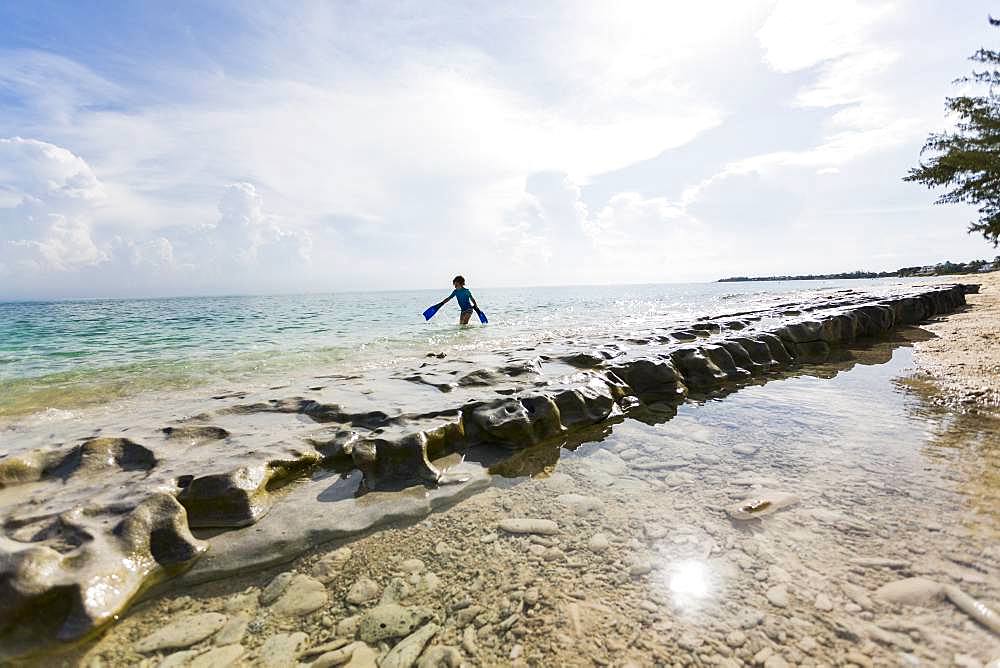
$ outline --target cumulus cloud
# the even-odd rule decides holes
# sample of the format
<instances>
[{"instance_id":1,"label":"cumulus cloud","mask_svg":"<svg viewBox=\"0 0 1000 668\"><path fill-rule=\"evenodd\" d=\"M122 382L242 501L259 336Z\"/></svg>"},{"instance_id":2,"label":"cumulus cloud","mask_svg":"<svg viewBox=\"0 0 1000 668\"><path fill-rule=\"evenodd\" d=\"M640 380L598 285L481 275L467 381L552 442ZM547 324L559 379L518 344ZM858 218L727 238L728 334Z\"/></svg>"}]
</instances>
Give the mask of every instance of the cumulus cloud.
<instances>
[{"instance_id":1,"label":"cumulus cloud","mask_svg":"<svg viewBox=\"0 0 1000 668\"><path fill-rule=\"evenodd\" d=\"M0 260L8 271L14 267L33 272L46 270L65 271L99 264L108 260L108 253L96 244L91 233L91 215L106 196L103 186L83 159L64 148L42 141L15 137L0 139L0 237L4 242Z\"/></svg>"},{"instance_id":2,"label":"cumulus cloud","mask_svg":"<svg viewBox=\"0 0 1000 668\"><path fill-rule=\"evenodd\" d=\"M86 160L65 148L39 140L14 137L0 140L0 273L30 278L50 272L76 273L103 265L111 273L127 272L130 282L141 284L144 278L167 276L183 285L185 273L226 279L217 285L235 289L253 272L279 270L301 276L303 268L309 267L312 241L308 231L292 229L264 209L262 196L251 182L235 182L222 189L215 220L166 226L149 233L142 228L128 229L118 234L98 234L96 222L106 209L118 204Z\"/></svg>"},{"instance_id":3,"label":"cumulus cloud","mask_svg":"<svg viewBox=\"0 0 1000 668\"><path fill-rule=\"evenodd\" d=\"M709 241L708 229L680 203L661 197L647 197L635 192L618 192L593 211L584 201L581 186L564 173L548 172L530 175L519 201L508 209L503 219L507 223L498 227L496 240L504 249L505 256L522 266L540 262L555 265L556 279L563 281L609 281L627 271L631 279L653 282L664 281L666 277L693 277L715 254Z\"/></svg>"},{"instance_id":4,"label":"cumulus cloud","mask_svg":"<svg viewBox=\"0 0 1000 668\"><path fill-rule=\"evenodd\" d=\"M254 265L262 261L281 263L310 263L311 238L308 232L283 228L275 216L263 213L263 199L253 184L245 182L236 182L225 187L218 206L220 217L212 229L211 236L220 254L228 255L229 259L245 265Z\"/></svg>"}]
</instances>

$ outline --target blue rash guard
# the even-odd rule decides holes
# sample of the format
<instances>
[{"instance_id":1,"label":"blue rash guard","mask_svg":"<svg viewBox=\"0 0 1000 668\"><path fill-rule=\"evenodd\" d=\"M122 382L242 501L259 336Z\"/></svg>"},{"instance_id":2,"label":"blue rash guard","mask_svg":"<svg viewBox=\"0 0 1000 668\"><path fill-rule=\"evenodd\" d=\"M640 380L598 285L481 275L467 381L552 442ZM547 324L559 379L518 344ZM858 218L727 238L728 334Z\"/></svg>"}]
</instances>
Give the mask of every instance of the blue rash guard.
<instances>
[{"instance_id":1,"label":"blue rash guard","mask_svg":"<svg viewBox=\"0 0 1000 668\"><path fill-rule=\"evenodd\" d=\"M468 289L463 287L464 288L455 289L449 297L455 297L462 311L470 310L473 308L471 302L471 293Z\"/></svg>"}]
</instances>

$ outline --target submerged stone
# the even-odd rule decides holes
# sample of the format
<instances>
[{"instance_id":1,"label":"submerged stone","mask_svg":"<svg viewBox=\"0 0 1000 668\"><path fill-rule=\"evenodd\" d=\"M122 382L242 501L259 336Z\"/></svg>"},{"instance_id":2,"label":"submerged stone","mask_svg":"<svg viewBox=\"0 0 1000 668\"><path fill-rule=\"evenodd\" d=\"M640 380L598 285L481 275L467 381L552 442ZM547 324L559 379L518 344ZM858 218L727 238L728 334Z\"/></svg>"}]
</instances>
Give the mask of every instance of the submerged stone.
<instances>
[{"instance_id":1,"label":"submerged stone","mask_svg":"<svg viewBox=\"0 0 1000 668\"><path fill-rule=\"evenodd\" d=\"M227 620L227 616L219 613L210 612L180 618L135 643L134 648L139 653L149 653L172 649L183 649L209 638L223 627Z\"/></svg>"},{"instance_id":2,"label":"submerged stone","mask_svg":"<svg viewBox=\"0 0 1000 668\"><path fill-rule=\"evenodd\" d=\"M926 606L931 603L943 600L945 594L943 585L937 582L920 577L912 577L885 584L874 592L875 597L886 602L905 605L911 605Z\"/></svg>"},{"instance_id":3,"label":"submerged stone","mask_svg":"<svg viewBox=\"0 0 1000 668\"><path fill-rule=\"evenodd\" d=\"M498 523L499 528L508 533L519 534L529 534L552 535L559 533L559 528L556 522L550 520L540 519L516 518L507 518Z\"/></svg>"},{"instance_id":4,"label":"submerged stone","mask_svg":"<svg viewBox=\"0 0 1000 668\"><path fill-rule=\"evenodd\" d=\"M358 628L358 634L360 639L367 643L374 643L385 639L402 637L408 635L431 617L429 611L419 607L405 607L394 603L377 606L368 611L361 616Z\"/></svg>"},{"instance_id":5,"label":"submerged stone","mask_svg":"<svg viewBox=\"0 0 1000 668\"><path fill-rule=\"evenodd\" d=\"M275 613L290 616L301 616L311 613L325 605L328 599L327 591L324 584L304 574L297 574L293 578L285 591L273 604L271 608Z\"/></svg>"}]
</instances>

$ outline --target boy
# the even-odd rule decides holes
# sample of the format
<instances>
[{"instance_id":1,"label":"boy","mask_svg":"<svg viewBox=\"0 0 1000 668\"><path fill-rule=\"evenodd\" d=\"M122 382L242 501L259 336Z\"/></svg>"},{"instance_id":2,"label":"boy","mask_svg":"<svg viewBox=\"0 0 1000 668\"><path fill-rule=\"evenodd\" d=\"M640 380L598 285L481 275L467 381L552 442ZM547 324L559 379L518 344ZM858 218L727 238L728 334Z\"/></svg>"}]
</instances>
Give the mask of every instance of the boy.
<instances>
[{"instance_id":1,"label":"boy","mask_svg":"<svg viewBox=\"0 0 1000 668\"><path fill-rule=\"evenodd\" d=\"M465 280L463 276L459 275L453 279L454 290L448 297L437 305L438 309L454 297L456 299L461 310L459 323L462 325L468 324L474 311L479 309L475 299L467 288L465 288Z\"/></svg>"}]
</instances>

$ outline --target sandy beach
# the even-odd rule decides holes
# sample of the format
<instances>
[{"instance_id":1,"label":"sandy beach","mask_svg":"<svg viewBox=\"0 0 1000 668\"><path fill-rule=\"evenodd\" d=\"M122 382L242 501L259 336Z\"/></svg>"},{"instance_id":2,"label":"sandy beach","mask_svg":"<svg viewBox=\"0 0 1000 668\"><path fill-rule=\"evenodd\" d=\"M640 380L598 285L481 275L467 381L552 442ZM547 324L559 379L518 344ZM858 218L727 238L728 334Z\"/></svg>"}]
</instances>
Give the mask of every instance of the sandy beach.
<instances>
[{"instance_id":1,"label":"sandy beach","mask_svg":"<svg viewBox=\"0 0 1000 668\"><path fill-rule=\"evenodd\" d=\"M916 363L940 395L939 399L967 409L972 408L997 409L1000 405L1000 272L961 277L966 282L981 284L979 293L967 295L968 307L964 312L952 314L940 321L926 324L923 328L934 334L936 338L916 344ZM955 280L959 277L946 277L943 281Z\"/></svg>"}]
</instances>

